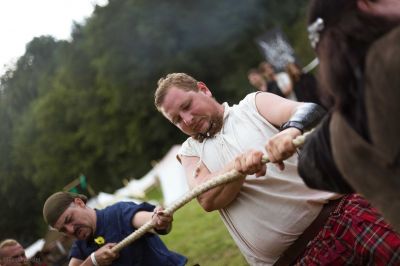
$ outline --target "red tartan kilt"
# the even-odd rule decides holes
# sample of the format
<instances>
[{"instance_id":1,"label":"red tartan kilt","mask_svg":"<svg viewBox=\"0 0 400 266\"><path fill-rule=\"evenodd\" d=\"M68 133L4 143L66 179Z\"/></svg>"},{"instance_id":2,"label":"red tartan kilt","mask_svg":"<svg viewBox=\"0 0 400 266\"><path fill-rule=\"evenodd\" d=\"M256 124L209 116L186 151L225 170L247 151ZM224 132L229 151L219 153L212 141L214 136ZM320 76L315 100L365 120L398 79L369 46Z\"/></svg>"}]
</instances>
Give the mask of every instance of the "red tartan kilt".
<instances>
[{"instance_id":1,"label":"red tartan kilt","mask_svg":"<svg viewBox=\"0 0 400 266\"><path fill-rule=\"evenodd\" d=\"M327 221L321 230L313 240L309 242L305 251L297 260L295 265L358 265L362 266L369 265L379 266L396 265L400 265L400 235L397 233L384 221L382 216L363 198L355 193L344 197L338 206L330 215Z\"/></svg>"}]
</instances>

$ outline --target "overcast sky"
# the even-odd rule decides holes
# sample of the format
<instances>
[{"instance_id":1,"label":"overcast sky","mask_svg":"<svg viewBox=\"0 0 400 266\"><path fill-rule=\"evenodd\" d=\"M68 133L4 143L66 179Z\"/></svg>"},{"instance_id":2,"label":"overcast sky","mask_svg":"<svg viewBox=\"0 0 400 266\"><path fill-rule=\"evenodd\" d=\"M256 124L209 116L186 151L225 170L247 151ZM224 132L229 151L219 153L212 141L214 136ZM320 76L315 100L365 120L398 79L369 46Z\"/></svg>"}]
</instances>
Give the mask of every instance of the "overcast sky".
<instances>
[{"instance_id":1,"label":"overcast sky","mask_svg":"<svg viewBox=\"0 0 400 266\"><path fill-rule=\"evenodd\" d=\"M58 39L69 39L72 27L74 21L80 23L92 14L95 4L103 5L107 3L107 0L0 0L0 34L1 38L0 45L0 76L4 73L7 65L12 65L20 56L24 54L26 44L35 37L43 35L51 35Z\"/></svg>"}]
</instances>

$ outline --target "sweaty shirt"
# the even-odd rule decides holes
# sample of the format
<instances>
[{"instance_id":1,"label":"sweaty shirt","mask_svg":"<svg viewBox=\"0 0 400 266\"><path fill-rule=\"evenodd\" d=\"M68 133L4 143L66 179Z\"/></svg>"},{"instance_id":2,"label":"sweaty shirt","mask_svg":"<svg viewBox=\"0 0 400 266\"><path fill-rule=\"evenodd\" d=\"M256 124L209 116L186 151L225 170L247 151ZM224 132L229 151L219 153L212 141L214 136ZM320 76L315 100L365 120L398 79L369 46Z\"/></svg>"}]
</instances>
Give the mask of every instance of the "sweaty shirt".
<instances>
[{"instance_id":1,"label":"sweaty shirt","mask_svg":"<svg viewBox=\"0 0 400 266\"><path fill-rule=\"evenodd\" d=\"M281 171L272 164L268 165L266 175L261 177L247 176L243 185L236 199L227 207L219 210L221 217L239 248L251 265L272 265L287 247L288 248L318 215L322 207L329 199L338 197L337 194L313 190L307 187L297 173L297 154L285 161L285 170ZM236 156L251 149L264 150L264 146L268 139L279 132L276 128L261 116L257 110L255 102L256 94L261 92L256 92L248 95L237 105L231 107L224 103L224 121L222 130L212 138L204 140L202 144L192 138L188 138L183 144L179 156L192 156L199 157L211 173L221 170L226 164L234 160Z\"/></svg>"}]
</instances>

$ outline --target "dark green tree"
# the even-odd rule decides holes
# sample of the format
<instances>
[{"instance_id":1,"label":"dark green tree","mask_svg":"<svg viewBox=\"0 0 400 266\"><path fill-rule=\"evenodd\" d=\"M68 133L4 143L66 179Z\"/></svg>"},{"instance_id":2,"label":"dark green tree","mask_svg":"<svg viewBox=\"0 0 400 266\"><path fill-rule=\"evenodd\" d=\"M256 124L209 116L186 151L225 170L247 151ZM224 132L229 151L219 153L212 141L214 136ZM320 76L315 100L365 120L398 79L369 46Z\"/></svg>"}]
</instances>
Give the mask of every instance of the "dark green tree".
<instances>
[{"instance_id":1,"label":"dark green tree","mask_svg":"<svg viewBox=\"0 0 400 266\"><path fill-rule=\"evenodd\" d=\"M0 180L3 184L0 197L4 202L0 209L3 219L0 225L0 234L7 232L25 239L33 239L43 226L40 210L44 199L51 193L61 189L81 174L86 175L93 189L111 192L121 185L122 178L141 178L151 167L150 162L161 158L173 144L182 142L185 137L180 133L157 112L153 104L153 95L157 81L162 76L171 72L186 72L207 83L217 99L235 103L253 89L248 85L246 72L264 59L253 40L267 30L277 26L284 29L297 50L307 59L312 55L306 43L306 35L304 23L305 0L292 0L268 1L256 0L242 1L236 0L170 1L152 0L110 0L107 6L97 7L91 17L83 24L75 24L71 41L57 41L47 36L33 39L27 46L26 52L18 61L15 67L7 72L0 80ZM22 212L29 218L22 222L17 219ZM27 236L26 229L33 233ZM37 196L39 200L35 201L33 195Z\"/></svg>"}]
</instances>

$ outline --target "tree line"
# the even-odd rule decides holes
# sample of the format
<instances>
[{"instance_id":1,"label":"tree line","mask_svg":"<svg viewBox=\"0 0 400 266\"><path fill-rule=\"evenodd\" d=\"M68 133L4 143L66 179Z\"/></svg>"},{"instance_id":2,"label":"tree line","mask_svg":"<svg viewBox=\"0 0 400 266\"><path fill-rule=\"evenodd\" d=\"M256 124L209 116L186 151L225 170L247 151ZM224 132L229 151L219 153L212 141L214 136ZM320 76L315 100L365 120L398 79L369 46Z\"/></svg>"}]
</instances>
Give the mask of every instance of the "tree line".
<instances>
[{"instance_id":1,"label":"tree line","mask_svg":"<svg viewBox=\"0 0 400 266\"><path fill-rule=\"evenodd\" d=\"M182 142L185 138L156 111L153 104L153 96L157 80L169 72L186 72L207 83L217 99L234 103L253 90L247 82L246 71L263 59L254 41L256 37L272 27L279 26L286 32L300 57L306 60L312 56L307 43L304 21L306 1L286 0L274 1L250 0L246 1L220 0L187 1L179 0L110 0L108 5L96 8L91 16L83 23L73 25L70 41L57 40L50 36L36 37L27 44L25 53L0 79L0 191L1 205L0 236L13 237L26 244L41 236L46 228L41 217L41 210L44 199L50 194L61 189L82 173L88 177L88 181L95 190L110 192L121 186L123 178L139 178L152 168L150 162L161 158L173 144Z\"/></svg>"}]
</instances>

